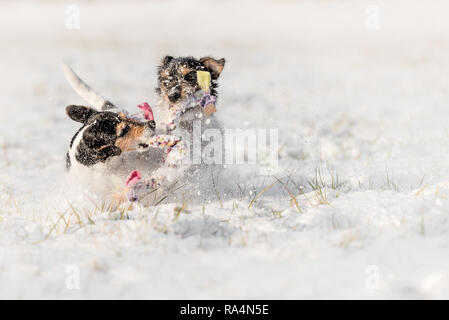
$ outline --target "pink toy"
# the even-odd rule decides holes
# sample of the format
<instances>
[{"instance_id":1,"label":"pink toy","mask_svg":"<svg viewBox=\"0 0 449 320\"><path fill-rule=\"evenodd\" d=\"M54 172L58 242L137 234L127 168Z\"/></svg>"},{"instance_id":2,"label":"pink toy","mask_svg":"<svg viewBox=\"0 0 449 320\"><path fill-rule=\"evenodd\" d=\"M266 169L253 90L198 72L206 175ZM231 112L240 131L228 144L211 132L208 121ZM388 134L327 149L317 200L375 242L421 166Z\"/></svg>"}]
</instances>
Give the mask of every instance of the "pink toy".
<instances>
[{"instance_id":1,"label":"pink toy","mask_svg":"<svg viewBox=\"0 0 449 320\"><path fill-rule=\"evenodd\" d=\"M154 121L154 117L153 112L149 104L145 102L140 105L138 105L139 108L143 110L145 119L150 121Z\"/></svg>"},{"instance_id":2,"label":"pink toy","mask_svg":"<svg viewBox=\"0 0 449 320\"><path fill-rule=\"evenodd\" d=\"M135 170L130 173L130 174L127 178L125 183L126 185L125 191L126 197L129 201L133 202L138 200L137 191L137 187L139 182L141 178L141 174L139 171Z\"/></svg>"},{"instance_id":3,"label":"pink toy","mask_svg":"<svg viewBox=\"0 0 449 320\"><path fill-rule=\"evenodd\" d=\"M126 185L128 186L137 183L141 178L141 173L139 171L135 170L133 171L132 171L126 180Z\"/></svg>"}]
</instances>

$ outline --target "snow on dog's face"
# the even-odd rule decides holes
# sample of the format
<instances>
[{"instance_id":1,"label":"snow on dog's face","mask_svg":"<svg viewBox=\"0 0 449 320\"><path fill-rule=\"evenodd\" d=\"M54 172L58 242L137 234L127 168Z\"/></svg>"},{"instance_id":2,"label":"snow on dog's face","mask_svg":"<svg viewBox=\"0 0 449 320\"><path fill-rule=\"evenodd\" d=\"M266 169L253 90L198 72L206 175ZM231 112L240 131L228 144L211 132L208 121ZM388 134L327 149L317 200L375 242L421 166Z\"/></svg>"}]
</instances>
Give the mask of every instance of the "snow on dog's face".
<instances>
[{"instance_id":1,"label":"snow on dog's face","mask_svg":"<svg viewBox=\"0 0 449 320\"><path fill-rule=\"evenodd\" d=\"M172 104L179 102L193 94L200 89L200 88L197 82L197 71L206 71L210 72L212 81L211 86L211 95L216 95L216 81L223 69L226 60L223 58L219 60L209 57L204 57L198 60L192 57L181 57L175 58L171 56L165 56L158 70L158 86L155 91L159 93L165 102Z\"/></svg>"},{"instance_id":2,"label":"snow on dog's face","mask_svg":"<svg viewBox=\"0 0 449 320\"><path fill-rule=\"evenodd\" d=\"M155 121L147 121L143 122L127 118L124 113L118 113L110 111L98 111L86 106L69 105L66 109L67 114L72 120L83 123L83 127L76 133L71 142L70 149L78 162L86 166L90 166L99 162L103 162L112 157L117 156L124 152L136 151L143 151L149 148L148 141L155 133ZM67 160L70 161L70 156Z\"/></svg>"}]
</instances>

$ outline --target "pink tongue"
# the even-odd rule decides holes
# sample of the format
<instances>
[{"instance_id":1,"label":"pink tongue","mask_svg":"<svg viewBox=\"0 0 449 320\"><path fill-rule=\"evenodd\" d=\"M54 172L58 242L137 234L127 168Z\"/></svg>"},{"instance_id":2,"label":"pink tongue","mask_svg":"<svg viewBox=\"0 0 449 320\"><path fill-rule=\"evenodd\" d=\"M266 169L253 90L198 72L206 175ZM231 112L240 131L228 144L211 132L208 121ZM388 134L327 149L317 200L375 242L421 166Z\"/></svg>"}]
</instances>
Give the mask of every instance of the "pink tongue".
<instances>
[{"instance_id":1,"label":"pink tongue","mask_svg":"<svg viewBox=\"0 0 449 320\"><path fill-rule=\"evenodd\" d=\"M128 187L128 185L137 183L141 178L141 173L139 171L135 170L129 174L129 175L126 180L126 184Z\"/></svg>"},{"instance_id":2,"label":"pink tongue","mask_svg":"<svg viewBox=\"0 0 449 320\"><path fill-rule=\"evenodd\" d=\"M154 117L153 112L149 104L145 102L140 105L137 106L144 111L144 115L146 120L153 120L154 122Z\"/></svg>"}]
</instances>

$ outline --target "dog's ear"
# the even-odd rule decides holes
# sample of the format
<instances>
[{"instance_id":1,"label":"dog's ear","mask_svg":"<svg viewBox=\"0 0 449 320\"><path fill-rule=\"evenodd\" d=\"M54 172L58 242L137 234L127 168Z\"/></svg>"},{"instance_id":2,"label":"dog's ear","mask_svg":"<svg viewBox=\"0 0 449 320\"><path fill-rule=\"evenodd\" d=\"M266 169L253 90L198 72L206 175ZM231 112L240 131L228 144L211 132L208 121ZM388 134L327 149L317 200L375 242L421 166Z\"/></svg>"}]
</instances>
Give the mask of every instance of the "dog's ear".
<instances>
[{"instance_id":1,"label":"dog's ear","mask_svg":"<svg viewBox=\"0 0 449 320\"><path fill-rule=\"evenodd\" d=\"M224 68L225 60L224 58L217 60L211 57L204 57L200 59L200 61L206 68L211 74L212 79L218 79L219 76Z\"/></svg>"},{"instance_id":2,"label":"dog's ear","mask_svg":"<svg viewBox=\"0 0 449 320\"><path fill-rule=\"evenodd\" d=\"M70 105L66 107L66 112L69 117L73 120L78 122L85 123L89 117L93 115L93 114L97 112L93 109L89 107L76 105Z\"/></svg>"},{"instance_id":3,"label":"dog's ear","mask_svg":"<svg viewBox=\"0 0 449 320\"><path fill-rule=\"evenodd\" d=\"M175 57L171 56L168 55L166 56L162 59L162 67L166 67L174 58Z\"/></svg>"}]
</instances>

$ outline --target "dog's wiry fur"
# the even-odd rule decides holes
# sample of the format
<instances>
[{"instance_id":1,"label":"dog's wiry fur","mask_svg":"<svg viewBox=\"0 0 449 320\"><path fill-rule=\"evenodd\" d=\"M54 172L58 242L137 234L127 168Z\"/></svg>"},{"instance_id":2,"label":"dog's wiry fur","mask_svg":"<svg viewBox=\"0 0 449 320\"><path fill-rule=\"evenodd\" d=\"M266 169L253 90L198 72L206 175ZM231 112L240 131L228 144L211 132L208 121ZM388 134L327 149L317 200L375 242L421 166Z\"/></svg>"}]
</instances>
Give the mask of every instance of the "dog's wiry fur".
<instances>
[{"instance_id":1,"label":"dog's wiry fur","mask_svg":"<svg viewBox=\"0 0 449 320\"><path fill-rule=\"evenodd\" d=\"M197 76L196 71L207 71L211 73L211 95L218 95L217 89L218 85L217 81L224 67L225 62L224 58L217 60L211 57L205 57L198 59L191 57L182 57L164 56L158 69L158 84L156 91L160 97L160 101L157 107L158 128L165 128L169 105L182 103L197 92L200 88L197 82ZM186 111L181 117L180 122L181 128L191 133L192 129L192 121L197 120L201 120L202 128L205 128L205 117L203 117L201 108L197 107ZM208 118L209 127L214 127L219 125L214 115Z\"/></svg>"},{"instance_id":2,"label":"dog's wiry fur","mask_svg":"<svg viewBox=\"0 0 449 320\"><path fill-rule=\"evenodd\" d=\"M156 91L160 97L159 103L156 107L156 112L159 128L166 128L169 108L173 105L182 104L189 100L197 91L201 90L197 82L197 71L208 71L211 75L210 95L217 96L218 79L224 67L225 62L224 58L218 60L208 56L198 59L191 57L182 57L164 56L158 69L158 84ZM214 113L208 117L204 116L201 106L196 106L185 111L180 117L176 128L168 133L173 135L177 135L185 138L186 136L195 139L201 139L205 130L210 129L217 129L223 132L222 125ZM184 165L180 168L174 169L167 174L174 180L190 183L201 180L200 185L206 186L207 182L203 180L202 174L205 168L200 169L198 165ZM197 121L201 126L200 136L195 137L194 128L194 121ZM202 140L201 143L202 150L210 142ZM211 170L217 170L216 166L209 166ZM206 179L210 179L210 174L208 174ZM189 142L184 139L184 143L191 143Z\"/></svg>"},{"instance_id":3,"label":"dog's wiry fur","mask_svg":"<svg viewBox=\"0 0 449 320\"><path fill-rule=\"evenodd\" d=\"M158 86L155 91L160 95L162 99L166 100L170 103L175 103L187 97L200 89L198 85L196 71L207 71L211 73L212 82L211 85L211 95L217 95L216 89L218 85L217 80L225 64L225 59L216 60L210 57L204 57L198 60L192 57L183 57L175 58L171 56L165 56L162 60L161 64L158 69Z\"/></svg>"}]
</instances>

